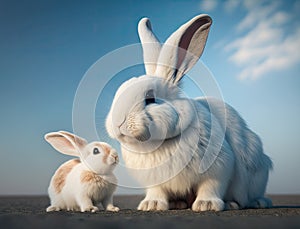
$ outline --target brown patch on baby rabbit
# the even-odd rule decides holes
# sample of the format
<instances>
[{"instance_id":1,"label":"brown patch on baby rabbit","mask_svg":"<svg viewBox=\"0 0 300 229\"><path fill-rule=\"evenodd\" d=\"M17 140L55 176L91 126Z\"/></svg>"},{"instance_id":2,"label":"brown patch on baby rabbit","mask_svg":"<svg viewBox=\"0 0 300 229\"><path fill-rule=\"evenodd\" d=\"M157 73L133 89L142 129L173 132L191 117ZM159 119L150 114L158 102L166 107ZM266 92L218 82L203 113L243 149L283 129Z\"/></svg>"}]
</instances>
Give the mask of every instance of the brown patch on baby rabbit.
<instances>
[{"instance_id":1,"label":"brown patch on baby rabbit","mask_svg":"<svg viewBox=\"0 0 300 229\"><path fill-rule=\"evenodd\" d=\"M95 173L90 171L83 171L80 177L81 182L84 183L91 183L89 182L96 183L104 183L104 179Z\"/></svg>"},{"instance_id":2,"label":"brown patch on baby rabbit","mask_svg":"<svg viewBox=\"0 0 300 229\"><path fill-rule=\"evenodd\" d=\"M67 176L73 168L74 167L81 162L80 161L79 159L74 159L67 162L61 167L57 170L54 176L53 180L54 188L57 193L60 193L66 182L66 178Z\"/></svg>"}]
</instances>

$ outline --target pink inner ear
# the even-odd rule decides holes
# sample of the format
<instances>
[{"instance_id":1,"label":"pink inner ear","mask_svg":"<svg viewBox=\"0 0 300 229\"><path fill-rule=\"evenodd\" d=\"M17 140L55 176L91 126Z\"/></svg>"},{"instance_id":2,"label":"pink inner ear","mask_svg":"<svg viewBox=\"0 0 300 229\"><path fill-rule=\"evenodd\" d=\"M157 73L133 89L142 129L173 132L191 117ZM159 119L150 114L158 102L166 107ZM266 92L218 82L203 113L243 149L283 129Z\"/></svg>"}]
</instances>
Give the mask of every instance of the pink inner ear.
<instances>
[{"instance_id":1,"label":"pink inner ear","mask_svg":"<svg viewBox=\"0 0 300 229\"><path fill-rule=\"evenodd\" d=\"M75 150L73 144L64 137L65 136L60 135L56 135L54 136L50 136L52 137L48 140L51 142L52 146L56 148L58 150L63 153L70 152L74 151Z\"/></svg>"},{"instance_id":2,"label":"pink inner ear","mask_svg":"<svg viewBox=\"0 0 300 229\"><path fill-rule=\"evenodd\" d=\"M197 20L188 27L186 31L181 38L179 42L178 49L178 56L176 68L178 68L182 63L186 55L188 48L193 37L197 30L207 23L210 23L210 20L206 18L200 18ZM196 55L198 54L193 54Z\"/></svg>"},{"instance_id":3,"label":"pink inner ear","mask_svg":"<svg viewBox=\"0 0 300 229\"><path fill-rule=\"evenodd\" d=\"M78 147L83 148L87 143L85 140L77 136L67 132L64 131L60 132L64 135L66 135L70 138L72 139L72 140Z\"/></svg>"},{"instance_id":4,"label":"pink inner ear","mask_svg":"<svg viewBox=\"0 0 300 229\"><path fill-rule=\"evenodd\" d=\"M64 146L68 148L73 148L74 147L72 143L66 140L65 137L61 136L57 136L55 140L57 141Z\"/></svg>"}]
</instances>

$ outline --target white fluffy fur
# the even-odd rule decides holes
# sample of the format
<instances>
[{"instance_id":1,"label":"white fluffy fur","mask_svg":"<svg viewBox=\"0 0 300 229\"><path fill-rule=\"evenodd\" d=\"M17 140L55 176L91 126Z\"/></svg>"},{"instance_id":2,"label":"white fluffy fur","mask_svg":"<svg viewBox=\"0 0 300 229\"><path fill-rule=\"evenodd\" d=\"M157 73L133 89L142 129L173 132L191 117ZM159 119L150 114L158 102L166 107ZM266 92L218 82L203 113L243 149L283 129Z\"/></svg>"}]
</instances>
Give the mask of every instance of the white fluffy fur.
<instances>
[{"instance_id":1,"label":"white fluffy fur","mask_svg":"<svg viewBox=\"0 0 300 229\"><path fill-rule=\"evenodd\" d=\"M146 197L138 206L138 210L169 210L169 201L185 200L192 192L196 197L191 207L194 211L214 210L219 211L228 208L267 207L271 206L271 201L264 197L269 170L272 166L271 160L264 154L261 141L257 135L249 129L244 121L234 109L221 101L211 98L204 98L190 99L182 97L178 87L178 83L182 77L194 64L201 55L204 48L211 20L207 15L199 15L182 26L169 38L160 50L155 76L147 75L131 79L123 84L116 93L111 109L107 117L106 125L109 135L121 143L122 154L127 167L131 169L132 175L147 188ZM145 45L143 41L154 37L151 30L146 28L139 28L139 32L147 31L140 35L143 44L144 56L153 55ZM145 98L150 89L154 92L155 102L147 104ZM187 53L182 52L181 48L186 48ZM145 20L139 26L146 26ZM147 27L151 28L147 20Z\"/></svg>"},{"instance_id":2,"label":"white fluffy fur","mask_svg":"<svg viewBox=\"0 0 300 229\"><path fill-rule=\"evenodd\" d=\"M113 205L113 194L116 189L117 180L113 172L115 167L118 162L118 157L116 151L107 144L103 142L93 142L88 144L85 140L68 132L63 131L59 132L53 132L45 135L45 139L56 149L62 153L75 156L76 154L80 159L80 163L73 163L73 166L65 178L65 183L59 193L55 184L55 179L58 175L58 170L68 167L72 160L68 161L60 166L52 177L48 190L51 204L46 210L46 212L63 210L74 211L79 211L83 212L87 211L92 212L98 211L97 203L101 203L106 210L111 211L119 211L119 208ZM98 148L100 152L99 154L93 154L93 148ZM84 182L83 178L86 174L88 176ZM68 150L72 151L71 155ZM91 161L95 162L92 165ZM84 144L80 144L81 141Z\"/></svg>"}]
</instances>

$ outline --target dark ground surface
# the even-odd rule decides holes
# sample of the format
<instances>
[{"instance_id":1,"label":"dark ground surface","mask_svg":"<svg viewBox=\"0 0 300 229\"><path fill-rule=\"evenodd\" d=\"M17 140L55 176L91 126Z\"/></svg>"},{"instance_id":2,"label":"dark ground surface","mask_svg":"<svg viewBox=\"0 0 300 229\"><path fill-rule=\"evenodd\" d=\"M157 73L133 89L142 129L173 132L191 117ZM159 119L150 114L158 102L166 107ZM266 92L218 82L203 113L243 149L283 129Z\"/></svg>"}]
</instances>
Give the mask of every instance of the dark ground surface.
<instances>
[{"instance_id":1,"label":"dark ground surface","mask_svg":"<svg viewBox=\"0 0 300 229\"><path fill-rule=\"evenodd\" d=\"M195 213L190 210L174 210L154 212L143 212L135 210L137 205L143 196L115 196L115 205L119 207L121 211L117 213L107 212L102 210L96 213L89 213L59 212L46 213L45 209L49 204L49 199L45 196L4 197L0 197L0 228L49 228L53 229L60 228L97 228L101 229L106 228L149 228L153 229L164 228L174 229L175 228L271 228L300 228L300 195L274 195L270 196L273 201L274 207L270 209L256 209L238 210L218 212L209 212Z\"/></svg>"}]
</instances>

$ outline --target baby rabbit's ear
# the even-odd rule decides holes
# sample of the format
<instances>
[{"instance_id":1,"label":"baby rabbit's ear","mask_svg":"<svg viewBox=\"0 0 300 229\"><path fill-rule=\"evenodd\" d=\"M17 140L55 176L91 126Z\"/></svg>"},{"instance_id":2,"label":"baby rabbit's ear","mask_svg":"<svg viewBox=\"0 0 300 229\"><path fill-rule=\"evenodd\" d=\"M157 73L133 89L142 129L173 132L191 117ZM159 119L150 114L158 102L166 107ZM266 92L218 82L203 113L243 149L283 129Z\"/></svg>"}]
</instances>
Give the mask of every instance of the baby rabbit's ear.
<instances>
[{"instance_id":1,"label":"baby rabbit's ear","mask_svg":"<svg viewBox=\"0 0 300 229\"><path fill-rule=\"evenodd\" d=\"M148 75L154 75L156 68L156 64L161 49L161 45L159 41L152 31L150 20L147 18L142 18L139 23L138 26L138 31L140 39L142 44L143 50L143 55L146 73Z\"/></svg>"},{"instance_id":2,"label":"baby rabbit's ear","mask_svg":"<svg viewBox=\"0 0 300 229\"><path fill-rule=\"evenodd\" d=\"M175 83L179 82L183 75L189 71L194 65L198 60L202 54L205 46L212 20L208 15L198 15L183 25L170 36L165 43L162 48L157 62L157 66L156 70L155 75L162 77Z\"/></svg>"},{"instance_id":3,"label":"baby rabbit's ear","mask_svg":"<svg viewBox=\"0 0 300 229\"><path fill-rule=\"evenodd\" d=\"M80 157L80 149L84 148L87 144L87 141L84 139L68 132L64 131L61 131L57 132L52 132L45 135L45 140L52 145L53 148L62 153L68 155Z\"/></svg>"}]
</instances>

